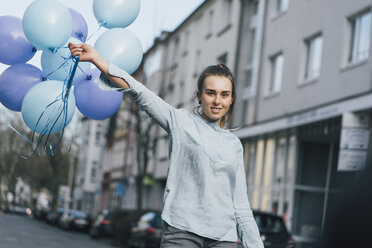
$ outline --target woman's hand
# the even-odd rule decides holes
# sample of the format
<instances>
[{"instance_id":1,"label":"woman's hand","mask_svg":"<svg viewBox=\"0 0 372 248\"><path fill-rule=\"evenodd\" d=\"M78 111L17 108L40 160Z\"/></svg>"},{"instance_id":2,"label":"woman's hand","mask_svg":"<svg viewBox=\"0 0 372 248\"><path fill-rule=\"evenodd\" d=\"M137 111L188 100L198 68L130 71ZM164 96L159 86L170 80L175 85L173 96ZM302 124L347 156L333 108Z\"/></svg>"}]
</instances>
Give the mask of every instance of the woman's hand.
<instances>
[{"instance_id":1,"label":"woman's hand","mask_svg":"<svg viewBox=\"0 0 372 248\"><path fill-rule=\"evenodd\" d=\"M73 57L76 58L76 56L80 56L80 61L87 61L92 63L113 82L118 86L116 87L124 88L128 88L130 87L128 83L122 78L113 76L108 73L109 62L102 57L93 47L87 44L74 44L70 42L68 45L69 48Z\"/></svg>"},{"instance_id":2,"label":"woman's hand","mask_svg":"<svg viewBox=\"0 0 372 248\"><path fill-rule=\"evenodd\" d=\"M98 52L91 46L87 44L74 44L70 42L68 45L69 48L73 57L76 58L76 56L80 56L80 61L87 61L92 62L94 63L100 56Z\"/></svg>"}]
</instances>

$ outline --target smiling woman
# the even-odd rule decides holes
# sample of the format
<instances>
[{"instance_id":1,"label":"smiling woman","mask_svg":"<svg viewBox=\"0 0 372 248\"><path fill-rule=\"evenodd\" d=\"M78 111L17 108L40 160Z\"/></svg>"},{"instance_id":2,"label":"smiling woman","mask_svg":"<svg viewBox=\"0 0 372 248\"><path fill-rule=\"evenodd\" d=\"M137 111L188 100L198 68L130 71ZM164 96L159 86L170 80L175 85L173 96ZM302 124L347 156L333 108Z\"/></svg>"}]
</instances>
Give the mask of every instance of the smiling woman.
<instances>
[{"instance_id":1,"label":"smiling woman","mask_svg":"<svg viewBox=\"0 0 372 248\"><path fill-rule=\"evenodd\" d=\"M220 127L224 127L230 119L233 111L235 94L235 89L234 78L229 68L222 64L220 64L216 66L210 66L206 68L199 78L198 83L198 90L197 97L202 110L199 114L201 114L205 120L206 119L210 121L217 121Z\"/></svg>"},{"instance_id":2,"label":"smiling woman","mask_svg":"<svg viewBox=\"0 0 372 248\"><path fill-rule=\"evenodd\" d=\"M233 107L235 95L234 79L229 69L224 65L213 65L206 68L198 80L198 90L197 97L200 104L198 113L193 114L185 110L174 108L124 71L106 60L91 46L84 44L70 44L69 47L73 56L80 56L80 61L90 61L102 72L99 83L101 88L105 90L116 90L127 93L133 98L140 109L144 111L168 133L170 142L169 153L169 167L166 186L164 194L164 203L161 217L165 223L163 230L161 248L180 247L194 248L211 247L236 247L238 236L245 248L249 247L262 248L263 244L248 201L246 182L243 159L243 148L239 139L228 130L222 128L228 123Z\"/></svg>"}]
</instances>

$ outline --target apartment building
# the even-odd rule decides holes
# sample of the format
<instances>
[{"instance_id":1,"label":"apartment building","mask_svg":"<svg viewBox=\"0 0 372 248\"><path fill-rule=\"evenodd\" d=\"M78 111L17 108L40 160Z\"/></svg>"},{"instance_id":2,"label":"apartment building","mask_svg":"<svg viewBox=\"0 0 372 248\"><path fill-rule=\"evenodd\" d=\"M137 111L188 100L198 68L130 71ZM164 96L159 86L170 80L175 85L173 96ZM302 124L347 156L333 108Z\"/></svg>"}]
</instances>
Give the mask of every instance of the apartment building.
<instances>
[{"instance_id":1,"label":"apartment building","mask_svg":"<svg viewBox=\"0 0 372 248\"><path fill-rule=\"evenodd\" d=\"M299 247L318 247L317 242L327 232L333 208L335 210L340 193L357 180L358 176L371 161L371 152L370 123L372 102L370 46L371 26L371 0L342 1L322 0L260 0L258 1L242 1L242 15L236 71L237 79L240 90L233 124L241 128L234 133L244 142L247 170L249 195L252 208L278 213L285 217L288 226L294 235ZM251 15L253 9L257 9L256 14Z\"/></svg>"},{"instance_id":2,"label":"apartment building","mask_svg":"<svg viewBox=\"0 0 372 248\"><path fill-rule=\"evenodd\" d=\"M95 211L95 198L97 193L98 186L101 182L100 177L103 155L103 149L105 142L105 137L106 121L91 120L85 117L83 117L81 121L81 136L82 142L79 148L78 160L75 178L75 186L73 194L73 208L82 210L88 213L93 214Z\"/></svg>"}]
</instances>

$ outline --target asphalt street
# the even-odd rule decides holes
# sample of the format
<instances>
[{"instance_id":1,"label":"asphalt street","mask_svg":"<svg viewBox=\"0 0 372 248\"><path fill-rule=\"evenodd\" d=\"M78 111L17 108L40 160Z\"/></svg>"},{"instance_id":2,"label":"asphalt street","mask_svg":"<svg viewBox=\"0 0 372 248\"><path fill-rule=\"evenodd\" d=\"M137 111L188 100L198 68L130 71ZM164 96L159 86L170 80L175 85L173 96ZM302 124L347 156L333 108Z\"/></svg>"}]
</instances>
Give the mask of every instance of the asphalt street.
<instances>
[{"instance_id":1,"label":"asphalt street","mask_svg":"<svg viewBox=\"0 0 372 248\"><path fill-rule=\"evenodd\" d=\"M0 212L0 248L67 248L83 248L87 247L92 248L114 248L113 240L109 239L101 239L97 240L91 239L87 233L72 231L66 231L54 226L48 224L42 221L36 220L27 216L20 215L6 214Z\"/></svg>"}]
</instances>

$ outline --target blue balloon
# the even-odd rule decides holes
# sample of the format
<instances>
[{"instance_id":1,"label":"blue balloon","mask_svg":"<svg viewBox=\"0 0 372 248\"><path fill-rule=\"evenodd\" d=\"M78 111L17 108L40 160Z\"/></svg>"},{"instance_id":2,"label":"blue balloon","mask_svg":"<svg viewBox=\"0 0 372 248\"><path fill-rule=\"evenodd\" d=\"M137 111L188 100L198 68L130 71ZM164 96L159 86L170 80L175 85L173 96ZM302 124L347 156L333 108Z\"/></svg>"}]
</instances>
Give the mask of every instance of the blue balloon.
<instances>
[{"instance_id":1,"label":"blue balloon","mask_svg":"<svg viewBox=\"0 0 372 248\"><path fill-rule=\"evenodd\" d=\"M20 63L24 63L30 60L35 54L37 50L27 39L24 33L22 25L22 20L16 17L10 16L0 16L0 62L8 65L12 65Z\"/></svg>"},{"instance_id":2,"label":"blue balloon","mask_svg":"<svg viewBox=\"0 0 372 248\"><path fill-rule=\"evenodd\" d=\"M82 114L86 116L91 119L98 120L102 120L107 118L113 115L119 108L121 104L123 96L123 92L113 91L105 91L99 88L98 83L99 78L101 73L98 69L92 69L87 75L81 76L75 86L74 91L76 102L76 106Z\"/></svg>"},{"instance_id":3,"label":"blue balloon","mask_svg":"<svg viewBox=\"0 0 372 248\"><path fill-rule=\"evenodd\" d=\"M72 32L71 37L77 38L78 39L83 42L85 42L87 38L88 30L88 26L83 16L78 12L73 9L69 8L70 13L72 17L73 26L72 27Z\"/></svg>"},{"instance_id":4,"label":"blue balloon","mask_svg":"<svg viewBox=\"0 0 372 248\"><path fill-rule=\"evenodd\" d=\"M140 41L135 34L128 30L120 28L114 28L108 30L99 36L94 45L95 49L107 60L112 63L116 65L120 68L126 71L130 74L136 71L140 64L143 56L143 50L142 45Z\"/></svg>"},{"instance_id":5,"label":"blue balloon","mask_svg":"<svg viewBox=\"0 0 372 248\"><path fill-rule=\"evenodd\" d=\"M140 9L140 0L93 0L93 8L94 14L96 18L100 24L107 28L123 28L129 26L137 17L139 13Z\"/></svg>"},{"instance_id":6,"label":"blue balloon","mask_svg":"<svg viewBox=\"0 0 372 248\"><path fill-rule=\"evenodd\" d=\"M65 47L59 49L57 52L53 53L49 51L43 51L41 57L41 66L48 79L61 81L65 81L70 76L70 72L74 64L74 60L73 59L70 51L67 46L68 42ZM73 84L75 84L77 78L82 75L86 72L90 70L91 64L90 62L79 62L73 81ZM75 44L81 44L82 42L80 40L70 37L69 41Z\"/></svg>"},{"instance_id":7,"label":"blue balloon","mask_svg":"<svg viewBox=\"0 0 372 248\"><path fill-rule=\"evenodd\" d=\"M28 40L37 48L43 50L49 50L53 51L63 46L69 38L72 32L72 18L68 8L56 0L36 0L29 5L26 10L23 17L23 26L24 32Z\"/></svg>"},{"instance_id":8,"label":"blue balloon","mask_svg":"<svg viewBox=\"0 0 372 248\"><path fill-rule=\"evenodd\" d=\"M43 72L38 68L32 65L26 64L17 64L7 68L0 76L0 102L6 107L11 110L16 111L21 111L22 103L25 96L28 91L35 85L46 79L45 78Z\"/></svg>"},{"instance_id":9,"label":"blue balloon","mask_svg":"<svg viewBox=\"0 0 372 248\"><path fill-rule=\"evenodd\" d=\"M68 99L69 100L63 101L63 89L66 88L63 82L59 81L49 80L36 85L30 89L24 98L22 105L22 116L25 123L29 128L37 133L42 134L56 133L64 128L71 120L74 114L75 108L75 98L73 92L70 92ZM64 110L67 109L67 115L66 117Z\"/></svg>"}]
</instances>

